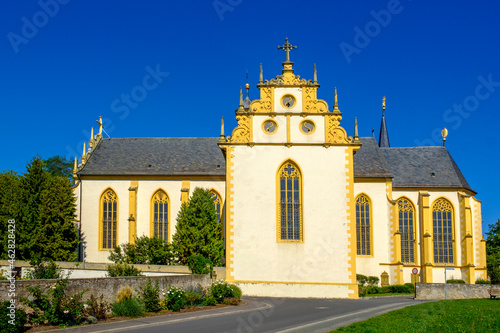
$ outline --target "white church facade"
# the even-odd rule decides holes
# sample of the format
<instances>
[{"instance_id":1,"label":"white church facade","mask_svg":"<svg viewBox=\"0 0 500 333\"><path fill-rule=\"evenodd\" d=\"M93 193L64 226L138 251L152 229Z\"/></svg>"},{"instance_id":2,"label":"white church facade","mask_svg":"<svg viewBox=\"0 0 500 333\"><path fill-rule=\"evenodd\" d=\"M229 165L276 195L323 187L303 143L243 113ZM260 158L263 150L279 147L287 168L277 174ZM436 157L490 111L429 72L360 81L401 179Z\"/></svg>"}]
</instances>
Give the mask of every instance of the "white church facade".
<instances>
[{"instance_id":1,"label":"white church facade","mask_svg":"<svg viewBox=\"0 0 500 333\"><path fill-rule=\"evenodd\" d=\"M357 274L380 277L384 273L392 284L401 284L417 280L423 282L444 282L444 267L454 268L453 277L473 284L479 278L486 279L486 253L481 224L481 203L445 147L390 148L384 116L379 141L372 137L359 137L357 131L349 135L341 125L342 116L335 91L333 108L317 97L318 85L315 70L313 80L305 80L295 75L289 52L293 48L287 41L283 48L287 55L281 75L271 80L263 80L262 68L259 82L260 98L252 101L241 93L240 104L236 111L237 127L226 137L222 124L220 137L209 138L102 138L102 124L98 134L91 137L89 151L85 150L79 165L75 163L77 214L86 243L86 262L108 262L109 250L121 243L132 242L139 235L157 235L170 242L175 229L177 212L196 187L210 189L225 233L226 281L240 285L245 295L269 296L358 298ZM417 267L418 275L411 273Z\"/></svg>"}]
</instances>

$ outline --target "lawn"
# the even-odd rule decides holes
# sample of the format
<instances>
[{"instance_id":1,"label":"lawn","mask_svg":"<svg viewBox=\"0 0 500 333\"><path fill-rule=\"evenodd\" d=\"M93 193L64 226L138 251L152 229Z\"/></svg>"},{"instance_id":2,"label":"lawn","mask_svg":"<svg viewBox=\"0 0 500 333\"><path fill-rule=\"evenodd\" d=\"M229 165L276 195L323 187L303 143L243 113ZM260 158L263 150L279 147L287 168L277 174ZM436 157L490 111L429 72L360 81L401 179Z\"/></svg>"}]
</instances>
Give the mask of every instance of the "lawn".
<instances>
[{"instance_id":1,"label":"lawn","mask_svg":"<svg viewBox=\"0 0 500 333\"><path fill-rule=\"evenodd\" d=\"M480 299L471 299L469 300L447 300L425 303L390 312L386 314L361 322L337 329L334 332L437 332L441 333L446 332L500 332L500 300Z\"/></svg>"}]
</instances>

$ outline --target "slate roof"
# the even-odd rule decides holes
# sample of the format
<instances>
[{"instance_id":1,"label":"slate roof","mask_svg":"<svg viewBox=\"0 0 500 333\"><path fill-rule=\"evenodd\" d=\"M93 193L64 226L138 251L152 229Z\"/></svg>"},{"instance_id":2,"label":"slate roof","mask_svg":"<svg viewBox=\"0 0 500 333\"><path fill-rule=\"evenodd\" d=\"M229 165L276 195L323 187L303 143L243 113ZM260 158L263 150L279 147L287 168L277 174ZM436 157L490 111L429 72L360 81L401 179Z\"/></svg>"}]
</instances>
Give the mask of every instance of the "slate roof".
<instances>
[{"instance_id":1,"label":"slate roof","mask_svg":"<svg viewBox=\"0 0 500 333\"><path fill-rule=\"evenodd\" d=\"M107 138L100 141L82 170L77 173L83 175L190 175L225 176L225 159L217 144L218 138Z\"/></svg>"},{"instance_id":2,"label":"slate roof","mask_svg":"<svg viewBox=\"0 0 500 333\"><path fill-rule=\"evenodd\" d=\"M78 171L78 175L158 175L225 176L225 159L217 143L220 138L112 138L101 140L82 170ZM380 148L374 137L362 137L361 139L362 146L354 156L354 175L357 179L361 177L380 178L393 178L393 187L424 188L458 188L472 190L455 162L445 147L436 147Z\"/></svg>"},{"instance_id":3,"label":"slate roof","mask_svg":"<svg viewBox=\"0 0 500 333\"><path fill-rule=\"evenodd\" d=\"M473 191L453 159L445 147L417 147L393 148L380 148L393 175L393 187L414 187L423 188L427 187L434 188L459 188L466 189Z\"/></svg>"}]
</instances>

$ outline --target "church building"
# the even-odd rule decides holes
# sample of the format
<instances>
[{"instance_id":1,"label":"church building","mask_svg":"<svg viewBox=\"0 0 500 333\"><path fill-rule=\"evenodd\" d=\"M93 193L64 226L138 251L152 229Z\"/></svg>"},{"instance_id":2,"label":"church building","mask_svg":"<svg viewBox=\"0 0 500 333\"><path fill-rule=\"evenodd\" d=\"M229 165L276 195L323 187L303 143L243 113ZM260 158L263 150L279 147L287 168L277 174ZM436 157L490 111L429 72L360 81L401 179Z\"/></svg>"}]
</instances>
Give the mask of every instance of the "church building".
<instances>
[{"instance_id":1,"label":"church building","mask_svg":"<svg viewBox=\"0 0 500 333\"><path fill-rule=\"evenodd\" d=\"M479 278L486 279L486 250L482 232L481 203L445 147L391 147L384 114L378 142L374 137L358 137L357 123L351 136L341 125L342 117L335 90L333 108L319 98L316 68L312 81L295 75L289 52L295 48L287 41L281 48L286 52L282 73L266 81L261 66L259 84L260 98L251 100L240 91L240 103L236 112L237 126L230 135L225 135L223 122L219 138L103 138L101 121L98 135L91 135L89 150L84 147L81 163L75 162L75 194L77 198L77 215L86 244L86 262L107 262L110 250L141 235L158 236L170 242L175 231L176 217L183 202L187 202L195 187L210 189L219 220L224 225L226 280L241 287L245 295L291 297L317 297L358 298L357 274L382 277L383 283L400 284L417 281L443 283L445 267L455 269L447 274L472 284Z\"/></svg>"}]
</instances>

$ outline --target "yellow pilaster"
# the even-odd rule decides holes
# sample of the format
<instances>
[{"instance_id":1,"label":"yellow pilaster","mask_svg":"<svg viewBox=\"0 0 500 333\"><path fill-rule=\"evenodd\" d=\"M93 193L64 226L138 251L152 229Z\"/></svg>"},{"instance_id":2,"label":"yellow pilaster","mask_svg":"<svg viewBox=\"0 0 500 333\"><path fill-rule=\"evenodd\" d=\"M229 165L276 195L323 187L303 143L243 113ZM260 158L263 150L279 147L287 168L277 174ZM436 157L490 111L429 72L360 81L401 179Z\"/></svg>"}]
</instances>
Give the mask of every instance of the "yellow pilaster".
<instances>
[{"instance_id":1,"label":"yellow pilaster","mask_svg":"<svg viewBox=\"0 0 500 333\"><path fill-rule=\"evenodd\" d=\"M184 203L188 203L189 199L190 185L190 181L182 181L181 192L181 202Z\"/></svg>"},{"instance_id":2,"label":"yellow pilaster","mask_svg":"<svg viewBox=\"0 0 500 333\"><path fill-rule=\"evenodd\" d=\"M428 192L424 191L419 191L420 199L420 209L421 231L423 235L423 246L421 247L422 253L423 263L422 261L423 281L425 283L432 283L433 254L432 239L432 225L430 207L429 198L430 196Z\"/></svg>"},{"instance_id":3,"label":"yellow pilaster","mask_svg":"<svg viewBox=\"0 0 500 333\"><path fill-rule=\"evenodd\" d=\"M137 199L138 181L131 181L129 189L129 219L128 217L129 224L129 236L128 241L130 244L134 244L136 239L137 231Z\"/></svg>"},{"instance_id":4,"label":"yellow pilaster","mask_svg":"<svg viewBox=\"0 0 500 333\"><path fill-rule=\"evenodd\" d=\"M403 275L403 265L401 261L401 233L398 229L394 234L393 236L394 242L395 260L396 264L395 271L395 284L404 284Z\"/></svg>"},{"instance_id":5,"label":"yellow pilaster","mask_svg":"<svg viewBox=\"0 0 500 333\"><path fill-rule=\"evenodd\" d=\"M470 202L470 195L463 193L459 192L460 198L460 210L462 214L460 222L461 222L465 237L462 240L462 244L463 260L462 265L466 270L466 282L470 284L475 284L475 267L474 263L473 242L473 237L472 214Z\"/></svg>"},{"instance_id":6,"label":"yellow pilaster","mask_svg":"<svg viewBox=\"0 0 500 333\"><path fill-rule=\"evenodd\" d=\"M483 236L483 238L480 242L480 268L485 272L486 270L487 265L486 256L486 241ZM487 273L483 273L483 279L487 280L486 279L486 274Z\"/></svg>"},{"instance_id":7,"label":"yellow pilaster","mask_svg":"<svg viewBox=\"0 0 500 333\"><path fill-rule=\"evenodd\" d=\"M349 298L354 299L358 299L359 295L358 290L358 286L356 276L357 273L356 266L356 210L354 194L354 172L353 161L354 149L350 147L346 149L347 153L346 160L346 175L347 181L346 190L349 200L348 202L346 215L348 216L348 255L349 277L350 281L349 290Z\"/></svg>"}]
</instances>

